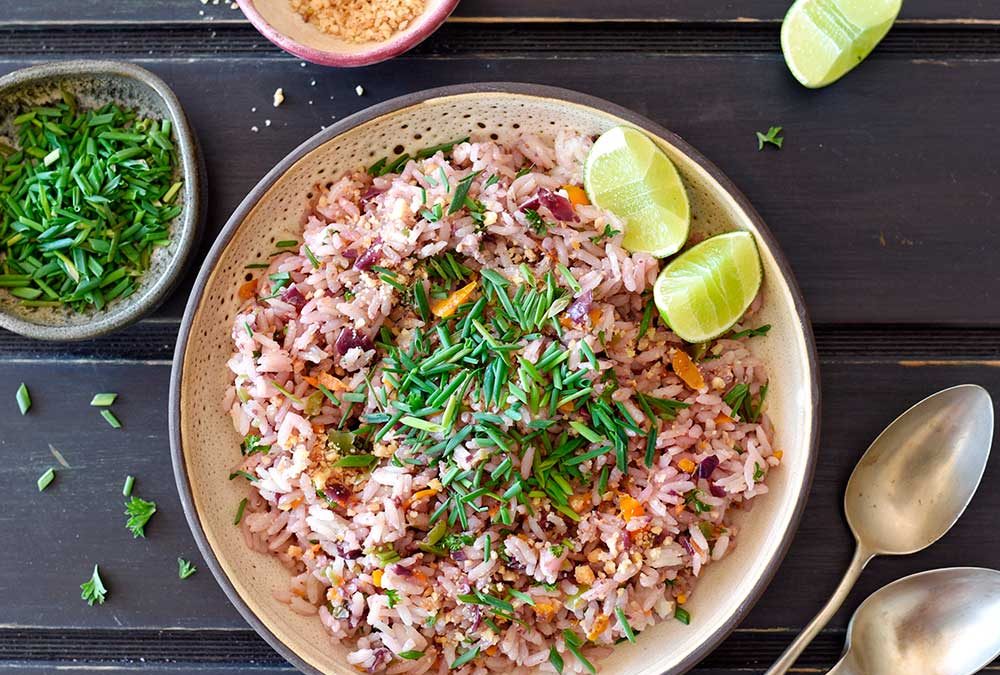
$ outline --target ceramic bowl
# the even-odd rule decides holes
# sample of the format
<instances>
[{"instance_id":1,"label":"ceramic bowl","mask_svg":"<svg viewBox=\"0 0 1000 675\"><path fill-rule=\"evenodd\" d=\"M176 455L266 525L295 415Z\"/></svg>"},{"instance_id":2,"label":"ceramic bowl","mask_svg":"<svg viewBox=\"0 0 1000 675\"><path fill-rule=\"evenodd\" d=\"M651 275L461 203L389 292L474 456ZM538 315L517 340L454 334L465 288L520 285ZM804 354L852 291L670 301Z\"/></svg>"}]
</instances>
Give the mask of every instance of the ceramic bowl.
<instances>
[{"instance_id":1,"label":"ceramic bowl","mask_svg":"<svg viewBox=\"0 0 1000 675\"><path fill-rule=\"evenodd\" d=\"M245 264L267 256L276 240L294 238L300 233L308 197L316 187L375 159L469 135L505 138L523 132L552 134L563 128L594 135L621 123L640 127L666 151L677 166L689 191L696 230L711 232L741 229L755 234L764 267L764 302L759 321L774 326L767 337L754 340L753 350L770 365L769 413L775 421L777 446L785 451L782 465L769 476L770 493L758 500L743 521L738 546L729 557L708 567L687 607L694 618L689 627L671 620L643 632L635 645L621 644L602 665L603 674L654 675L684 672L714 648L743 618L770 581L788 547L807 498L816 454L818 384L814 342L799 292L775 240L748 202L719 170L677 136L654 123L611 103L565 90L518 84L476 84L426 91L380 104L343 120L313 137L280 162L247 196L226 225L201 269L185 312L175 355L170 396L170 431L175 475L187 518L209 567L242 616L278 651L303 672L354 674L345 657L347 646L333 644L316 618L297 615L274 597L273 591L287 588L289 573L276 559L248 550L232 516L247 491L245 482L226 479L240 459L239 438L221 404L231 380L226 364L231 352L232 320L241 303L236 294L246 275Z\"/></svg>"},{"instance_id":2,"label":"ceramic bowl","mask_svg":"<svg viewBox=\"0 0 1000 675\"><path fill-rule=\"evenodd\" d=\"M196 243L204 206L202 193L204 174L195 139L179 102L166 83L149 71L127 63L82 60L44 64L16 71L0 78L0 136L11 136L13 118L25 108L49 102L59 97L61 88L73 94L86 106L99 106L111 101L138 110L144 115L171 120L178 153L177 178L185 181L177 201L183 205L182 213L171 223L170 245L155 249L149 270L145 273L137 290L127 298L110 303L103 310L78 313L64 309L25 308L16 298L0 290L0 327L34 338L50 340L80 340L108 333L134 322L160 305L178 281L186 260Z\"/></svg>"},{"instance_id":3,"label":"ceramic bowl","mask_svg":"<svg viewBox=\"0 0 1000 675\"><path fill-rule=\"evenodd\" d=\"M307 22L293 9L289 0L237 0L246 17L263 36L282 49L304 60L324 66L351 67L367 65L386 60L410 50L429 36L444 22L458 4L458 0L426 0L424 11L405 29L384 41L372 43L355 43L324 33L312 24Z\"/></svg>"}]
</instances>

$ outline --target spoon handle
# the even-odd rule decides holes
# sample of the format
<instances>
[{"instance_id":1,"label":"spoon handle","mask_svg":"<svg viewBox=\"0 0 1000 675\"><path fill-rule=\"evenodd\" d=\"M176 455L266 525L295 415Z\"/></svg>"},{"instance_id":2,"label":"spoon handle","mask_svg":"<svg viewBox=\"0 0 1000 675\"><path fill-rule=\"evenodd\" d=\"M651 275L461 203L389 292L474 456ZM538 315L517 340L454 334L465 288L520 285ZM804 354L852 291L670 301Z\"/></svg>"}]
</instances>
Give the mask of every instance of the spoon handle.
<instances>
[{"instance_id":1,"label":"spoon handle","mask_svg":"<svg viewBox=\"0 0 1000 675\"><path fill-rule=\"evenodd\" d=\"M797 659L818 633L822 630L844 602L867 563L874 556L859 543L851 563L839 585L830 599L824 607L804 629L769 670L765 675L783 675L793 666Z\"/></svg>"}]
</instances>

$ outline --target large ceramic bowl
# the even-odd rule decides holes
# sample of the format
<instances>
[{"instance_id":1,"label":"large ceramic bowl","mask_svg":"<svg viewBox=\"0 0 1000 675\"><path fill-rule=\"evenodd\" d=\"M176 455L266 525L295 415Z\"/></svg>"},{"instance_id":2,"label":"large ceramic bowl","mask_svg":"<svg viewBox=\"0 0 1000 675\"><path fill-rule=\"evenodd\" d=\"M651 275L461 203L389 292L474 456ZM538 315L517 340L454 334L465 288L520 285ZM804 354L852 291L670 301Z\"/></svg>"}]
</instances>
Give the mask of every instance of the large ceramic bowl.
<instances>
[{"instance_id":1,"label":"large ceramic bowl","mask_svg":"<svg viewBox=\"0 0 1000 675\"><path fill-rule=\"evenodd\" d=\"M564 90L517 84L477 84L426 91L381 104L345 119L310 139L278 164L245 198L218 238L197 279L181 327L171 381L170 428L175 475L187 517L207 563L240 613L270 644L296 666L309 673L354 674L344 658L347 648L332 644L316 617L301 617L273 598L273 591L287 587L289 574L276 559L249 551L232 519L237 504L246 494L246 483L226 479L240 458L239 439L220 403L231 377L225 365L231 353L231 323L240 303L236 293L246 274L245 263L268 255L276 240L291 238L300 231L307 195L344 171L368 164L374 159L468 135L508 136L522 132L552 133L563 127L595 135L617 124L637 125L651 135L676 163L690 194L696 230L749 230L756 236L764 267L762 322L774 326L766 338L753 341L758 354L770 365L769 411L775 422L778 446L784 451L783 465L769 476L770 493L755 501L755 509L745 517L738 546L731 556L709 567L688 606L694 619L688 627L672 620L643 632L636 645L621 644L601 670L610 674L648 675L683 672L705 656L741 621L772 578L789 545L808 494L816 451L818 388L814 347L802 300L776 242L747 201L717 169L680 138L652 122L605 101Z\"/></svg>"}]
</instances>

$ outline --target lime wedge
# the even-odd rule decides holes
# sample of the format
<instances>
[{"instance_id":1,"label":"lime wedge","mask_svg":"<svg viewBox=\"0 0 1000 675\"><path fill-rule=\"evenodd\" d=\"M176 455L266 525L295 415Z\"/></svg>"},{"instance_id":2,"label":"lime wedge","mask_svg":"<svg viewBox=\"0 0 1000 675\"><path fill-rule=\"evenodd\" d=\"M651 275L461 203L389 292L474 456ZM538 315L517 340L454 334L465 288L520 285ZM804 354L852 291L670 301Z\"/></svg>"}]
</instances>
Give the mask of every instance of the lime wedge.
<instances>
[{"instance_id":1,"label":"lime wedge","mask_svg":"<svg viewBox=\"0 0 1000 675\"><path fill-rule=\"evenodd\" d=\"M864 60L889 31L901 7L901 0L797 0L786 14L781 31L782 48L786 62L793 75L806 87L817 88L828 85L840 78Z\"/></svg>"},{"instance_id":2,"label":"lime wedge","mask_svg":"<svg viewBox=\"0 0 1000 675\"><path fill-rule=\"evenodd\" d=\"M607 131L597 139L587 157L584 169L584 185L589 198L592 203L613 213L625 221L623 246L631 252L646 252L657 257L668 257L682 248L688 236L690 220L690 209L687 195L676 168L664 152L644 133L629 127L616 127Z\"/></svg>"},{"instance_id":3,"label":"lime wedge","mask_svg":"<svg viewBox=\"0 0 1000 675\"><path fill-rule=\"evenodd\" d=\"M691 343L703 342L722 335L740 319L758 292L762 277L761 264L753 236L749 232L737 231L714 236L689 249L668 264L660 274L654 286L654 299L664 321L681 338Z\"/></svg>"}]
</instances>

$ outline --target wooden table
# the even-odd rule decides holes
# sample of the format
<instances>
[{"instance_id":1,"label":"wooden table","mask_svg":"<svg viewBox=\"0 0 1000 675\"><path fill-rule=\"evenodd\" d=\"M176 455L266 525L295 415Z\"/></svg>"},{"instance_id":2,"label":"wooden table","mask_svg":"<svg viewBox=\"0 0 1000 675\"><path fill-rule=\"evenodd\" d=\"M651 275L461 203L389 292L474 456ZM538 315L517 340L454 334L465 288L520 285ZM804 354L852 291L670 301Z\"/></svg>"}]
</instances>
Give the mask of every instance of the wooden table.
<instances>
[{"instance_id":1,"label":"wooden table","mask_svg":"<svg viewBox=\"0 0 1000 675\"><path fill-rule=\"evenodd\" d=\"M277 160L325 124L379 101L427 87L474 81L517 80L557 85L604 97L663 123L705 153L743 189L773 230L795 270L816 327L823 379L822 446L814 487L797 539L770 589L739 629L694 672L705 674L761 673L829 595L851 556L850 537L841 512L841 492L855 461L882 427L909 404L945 386L975 381L1000 395L1000 4L989 0L908 0L898 25L864 66L827 91L807 92L787 74L778 46L779 23L787 0L724 1L684 0L464 0L454 18L416 51L389 63L356 70L331 70L301 63L266 43L229 5L195 0L0 0L0 74L49 58L104 57L133 61L159 74L176 90L198 134L209 169L210 198L202 254L240 199ZM0 388L3 399L0 534L0 668L19 671L274 673L292 670L239 617L205 569L183 583L176 578L176 556L202 565L175 494L167 441L167 379L187 284L157 314L111 337L77 344L43 344L0 332ZM998 462L994 461L970 510L950 534L924 554L874 561L843 610L799 662L799 672L821 672L837 659L850 611L868 594L893 579L924 569L956 565L1000 566ZM147 539L134 541L122 525L120 487L124 473L136 474L141 494L159 505ZM118 391L124 430L111 430L87 404L93 391ZM79 599L79 585L99 562L112 593L107 605L90 608ZM71 465L42 496L34 480L53 461L49 446L59 449ZM753 132L784 125L785 148L758 152ZM29 417L16 414L13 391L23 380L36 401ZM270 96L283 86L287 102L275 110Z\"/></svg>"}]
</instances>

